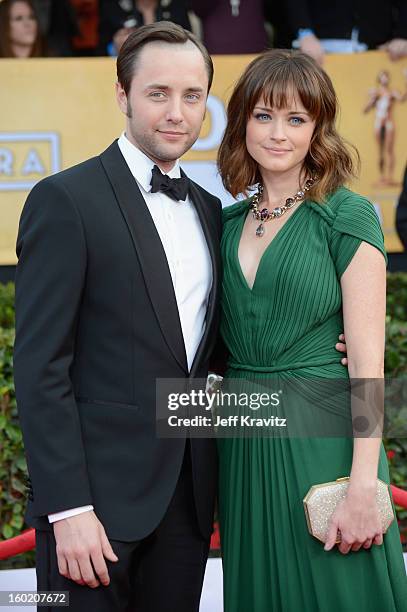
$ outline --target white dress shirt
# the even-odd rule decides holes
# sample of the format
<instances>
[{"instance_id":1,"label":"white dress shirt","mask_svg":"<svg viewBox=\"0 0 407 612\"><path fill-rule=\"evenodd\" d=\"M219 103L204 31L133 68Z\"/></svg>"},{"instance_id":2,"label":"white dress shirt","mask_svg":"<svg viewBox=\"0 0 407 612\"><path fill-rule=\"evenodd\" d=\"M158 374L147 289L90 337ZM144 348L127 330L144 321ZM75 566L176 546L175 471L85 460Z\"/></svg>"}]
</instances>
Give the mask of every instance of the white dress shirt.
<instances>
[{"instance_id":1,"label":"white dress shirt","mask_svg":"<svg viewBox=\"0 0 407 612\"><path fill-rule=\"evenodd\" d=\"M175 201L161 192L151 193L151 174L154 162L136 147L122 134L118 141L118 145L123 156L140 189L155 225L165 252L173 284L185 346L188 368L190 369L205 328L207 305L212 283L212 265L207 244L196 209L188 196L185 201ZM51 523L86 511L93 510L93 506L89 505L47 515ZM180 166L178 160L167 174L172 178L180 178ZM139 202L133 202L136 207Z\"/></svg>"}]
</instances>

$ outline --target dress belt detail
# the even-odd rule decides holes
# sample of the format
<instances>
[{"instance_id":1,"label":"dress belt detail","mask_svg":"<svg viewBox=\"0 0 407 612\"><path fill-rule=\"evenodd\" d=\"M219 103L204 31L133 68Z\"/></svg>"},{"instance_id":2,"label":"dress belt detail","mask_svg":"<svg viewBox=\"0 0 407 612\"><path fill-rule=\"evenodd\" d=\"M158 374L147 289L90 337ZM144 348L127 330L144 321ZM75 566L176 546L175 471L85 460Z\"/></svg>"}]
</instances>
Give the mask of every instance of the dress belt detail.
<instances>
[{"instance_id":1,"label":"dress belt detail","mask_svg":"<svg viewBox=\"0 0 407 612\"><path fill-rule=\"evenodd\" d=\"M281 371L292 370L303 368L323 366L324 365L341 363L341 357L334 357L336 358L314 360L305 362L296 362L288 364L279 364L272 366L260 366L252 364L243 364L232 360L227 363L228 367L233 369L247 371L263 373L272 373Z\"/></svg>"}]
</instances>

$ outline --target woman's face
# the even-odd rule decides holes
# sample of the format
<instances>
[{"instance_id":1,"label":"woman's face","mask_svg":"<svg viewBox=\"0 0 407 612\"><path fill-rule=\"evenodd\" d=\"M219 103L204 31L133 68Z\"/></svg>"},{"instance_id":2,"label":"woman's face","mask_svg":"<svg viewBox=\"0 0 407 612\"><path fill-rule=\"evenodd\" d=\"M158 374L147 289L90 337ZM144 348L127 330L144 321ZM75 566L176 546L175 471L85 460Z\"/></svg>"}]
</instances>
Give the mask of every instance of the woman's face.
<instances>
[{"instance_id":1,"label":"woman's face","mask_svg":"<svg viewBox=\"0 0 407 612\"><path fill-rule=\"evenodd\" d=\"M38 24L35 17L29 5L22 1L20 2L13 3L10 9L10 41L12 45L27 46L32 46L36 40Z\"/></svg>"},{"instance_id":2,"label":"woman's face","mask_svg":"<svg viewBox=\"0 0 407 612\"><path fill-rule=\"evenodd\" d=\"M262 96L258 101L247 123L246 130L246 146L250 156L260 165L260 171L279 173L291 171L297 168L299 174L308 151L315 126L315 122L308 113L297 96L292 96L290 106L280 109L270 109Z\"/></svg>"}]
</instances>

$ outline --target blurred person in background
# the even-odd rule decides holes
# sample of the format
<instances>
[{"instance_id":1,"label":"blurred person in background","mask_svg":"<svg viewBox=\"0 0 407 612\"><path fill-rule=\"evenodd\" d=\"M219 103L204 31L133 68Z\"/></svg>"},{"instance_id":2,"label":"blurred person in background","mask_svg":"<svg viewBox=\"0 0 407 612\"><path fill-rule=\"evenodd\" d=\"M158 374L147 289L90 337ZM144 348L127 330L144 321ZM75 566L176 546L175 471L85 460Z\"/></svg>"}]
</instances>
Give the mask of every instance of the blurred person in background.
<instances>
[{"instance_id":1,"label":"blurred person in background","mask_svg":"<svg viewBox=\"0 0 407 612\"><path fill-rule=\"evenodd\" d=\"M406 167L403 182L403 188L401 193L399 199L396 211L396 229L400 239L404 247L405 251L407 251L407 165ZM404 52L402 57L407 57L407 44Z\"/></svg>"},{"instance_id":2,"label":"blurred person in background","mask_svg":"<svg viewBox=\"0 0 407 612\"><path fill-rule=\"evenodd\" d=\"M377 186L400 186L399 181L394 181L393 175L396 163L395 153L394 148L396 136L396 127L393 115L394 106L396 102L404 102L407 98L407 81L406 84L406 89L403 94L399 91L391 86L391 78L390 73L386 70L381 70L377 77L377 86L369 91L369 100L362 112L366 113L375 108L374 134L378 147L378 160L380 179ZM407 70L405 75L407 78Z\"/></svg>"},{"instance_id":3,"label":"blurred person in background","mask_svg":"<svg viewBox=\"0 0 407 612\"><path fill-rule=\"evenodd\" d=\"M4 0L0 5L0 57L7 58L17 58L40 57L46 55L45 50L45 46L39 31L38 22L32 3L28 0Z\"/></svg>"},{"instance_id":4,"label":"blurred person in background","mask_svg":"<svg viewBox=\"0 0 407 612\"><path fill-rule=\"evenodd\" d=\"M190 7L201 20L203 33L203 41L211 54L248 54L262 52L268 45L268 37L265 27L264 7L263 0L190 0Z\"/></svg>"},{"instance_id":5,"label":"blurred person in background","mask_svg":"<svg viewBox=\"0 0 407 612\"><path fill-rule=\"evenodd\" d=\"M403 184L403 189L400 195L396 212L396 226L397 232L402 243L404 247L405 251L407 251L407 167L406 167Z\"/></svg>"},{"instance_id":6,"label":"blurred person in background","mask_svg":"<svg viewBox=\"0 0 407 612\"><path fill-rule=\"evenodd\" d=\"M71 4L75 11L79 31L78 35L74 37L72 41L75 56L90 56L98 54L99 50L99 0L71 0Z\"/></svg>"},{"instance_id":7,"label":"blurred person in background","mask_svg":"<svg viewBox=\"0 0 407 612\"><path fill-rule=\"evenodd\" d=\"M72 41L73 37L79 33L74 7L71 4L70 0L33 0L33 5L37 14L41 33L46 38L49 49L51 55L63 57L73 55L73 46Z\"/></svg>"},{"instance_id":8,"label":"blurred person in background","mask_svg":"<svg viewBox=\"0 0 407 612\"><path fill-rule=\"evenodd\" d=\"M385 49L393 61L407 53L407 0L343 0L342 2L328 3L323 0L285 0L282 4L268 8L275 31L274 46L284 48L295 47L308 54L321 64L323 64L325 52L350 53L374 49Z\"/></svg>"},{"instance_id":9,"label":"blurred person in background","mask_svg":"<svg viewBox=\"0 0 407 612\"><path fill-rule=\"evenodd\" d=\"M101 53L116 56L130 33L140 26L164 20L176 23L186 29L191 31L191 24L189 19L186 0L100 0L100 31Z\"/></svg>"}]
</instances>

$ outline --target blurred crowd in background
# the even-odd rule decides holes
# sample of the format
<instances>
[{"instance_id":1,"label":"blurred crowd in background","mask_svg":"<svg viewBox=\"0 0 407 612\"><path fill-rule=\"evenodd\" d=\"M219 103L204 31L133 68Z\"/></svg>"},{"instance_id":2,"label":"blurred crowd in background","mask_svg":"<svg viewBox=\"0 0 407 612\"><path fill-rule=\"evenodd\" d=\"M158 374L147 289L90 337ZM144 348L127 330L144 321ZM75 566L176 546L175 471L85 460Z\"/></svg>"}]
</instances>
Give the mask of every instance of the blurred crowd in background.
<instances>
[{"instance_id":1,"label":"blurred crowd in background","mask_svg":"<svg viewBox=\"0 0 407 612\"><path fill-rule=\"evenodd\" d=\"M257 53L271 47L301 49L323 64L326 53L352 53L373 49L385 49L393 60L407 56L407 0L344 0L328 2L323 0L210 0L0 0L0 57L115 56L130 33L141 25L163 20L173 21L194 32L206 45L211 54L246 54Z\"/></svg>"}]
</instances>

